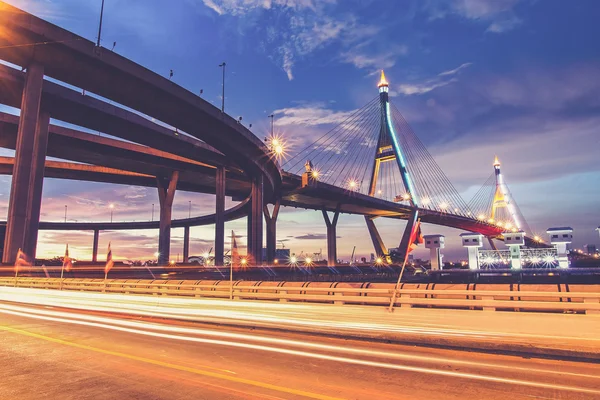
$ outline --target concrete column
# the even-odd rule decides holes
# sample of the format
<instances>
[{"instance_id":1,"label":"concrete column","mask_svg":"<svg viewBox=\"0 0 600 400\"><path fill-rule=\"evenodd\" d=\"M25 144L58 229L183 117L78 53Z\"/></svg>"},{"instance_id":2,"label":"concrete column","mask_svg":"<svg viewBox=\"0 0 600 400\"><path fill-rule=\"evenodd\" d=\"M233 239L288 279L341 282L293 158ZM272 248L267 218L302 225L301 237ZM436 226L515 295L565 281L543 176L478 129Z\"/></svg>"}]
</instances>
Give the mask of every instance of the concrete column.
<instances>
[{"instance_id":1,"label":"concrete column","mask_svg":"<svg viewBox=\"0 0 600 400\"><path fill-rule=\"evenodd\" d=\"M249 203L250 209L247 216L247 253L248 255L252 254L252 247L253 249L252 242L252 198L251 198Z\"/></svg>"},{"instance_id":2,"label":"concrete column","mask_svg":"<svg viewBox=\"0 0 600 400\"><path fill-rule=\"evenodd\" d=\"M375 253L377 257L388 257L388 252L380 235L376 227L372 217L365 216L365 220L373 245Z\"/></svg>"},{"instance_id":3,"label":"concrete column","mask_svg":"<svg viewBox=\"0 0 600 400\"><path fill-rule=\"evenodd\" d=\"M469 269L474 270L479 269L479 260L478 258L479 248L483 246L483 235L476 233L464 233L460 234L462 242L464 248L465 246L468 250Z\"/></svg>"},{"instance_id":4,"label":"concrete column","mask_svg":"<svg viewBox=\"0 0 600 400\"><path fill-rule=\"evenodd\" d=\"M216 172L216 207L215 211L216 215L215 224L215 266L224 266L224 251L225 229L225 197L226 175L225 167L217 167Z\"/></svg>"},{"instance_id":5,"label":"concrete column","mask_svg":"<svg viewBox=\"0 0 600 400\"><path fill-rule=\"evenodd\" d=\"M280 207L280 201L281 200L277 199L274 205L273 211L271 214L266 204L264 207L264 215L266 223L267 249L267 261L269 265L273 265L275 259L276 247L276 227L278 215Z\"/></svg>"},{"instance_id":6,"label":"concrete column","mask_svg":"<svg viewBox=\"0 0 600 400\"><path fill-rule=\"evenodd\" d=\"M335 267L337 263L337 234L336 229L340 211L341 205L342 204L338 204L335 211L332 219L330 220L329 216L326 210L322 209L323 216L327 227L327 248L328 266Z\"/></svg>"},{"instance_id":7,"label":"concrete column","mask_svg":"<svg viewBox=\"0 0 600 400\"><path fill-rule=\"evenodd\" d=\"M178 171L174 171L169 178L165 178L157 177L157 182L160 206L159 241L159 252L158 263L163 265L168 264L170 257L170 240L172 213L172 205L176 189L179 173Z\"/></svg>"},{"instance_id":8,"label":"concrete column","mask_svg":"<svg viewBox=\"0 0 600 400\"><path fill-rule=\"evenodd\" d=\"M413 210L408 220L401 240L398 249L398 255L403 262L408 256L410 247L414 243L410 243L411 235L419 217L418 210Z\"/></svg>"},{"instance_id":9,"label":"concrete column","mask_svg":"<svg viewBox=\"0 0 600 400\"><path fill-rule=\"evenodd\" d=\"M6 235L4 245L3 262L14 263L19 248L23 249L27 246L31 247L34 241L26 241L30 226L28 222L31 215L32 199L37 191L31 186L32 182L43 179L43 168L40 176L39 158L45 159L45 144L40 142L39 134L45 133L43 129L38 130L39 115L44 73L43 66L36 64L31 64L27 69L21 105L21 113L19 122L9 204ZM39 199L36 203L42 203ZM37 213L39 219L39 209Z\"/></svg>"},{"instance_id":10,"label":"concrete column","mask_svg":"<svg viewBox=\"0 0 600 400\"><path fill-rule=\"evenodd\" d=\"M428 235L424 236L425 247L430 249L430 256L431 270L434 271L443 269L441 249L445 247L445 237L442 235L436 234L438 235Z\"/></svg>"},{"instance_id":11,"label":"concrete column","mask_svg":"<svg viewBox=\"0 0 600 400\"><path fill-rule=\"evenodd\" d=\"M45 163L45 159L47 148L49 130L50 116L48 112L41 111L36 130L36 141L35 139L33 158L31 167L32 171L30 179L30 189L31 193L30 202L28 209L30 213L28 217L28 224L26 232L24 250L25 254L29 255L33 261L35 260L38 237L38 232L41 208Z\"/></svg>"},{"instance_id":12,"label":"concrete column","mask_svg":"<svg viewBox=\"0 0 600 400\"><path fill-rule=\"evenodd\" d=\"M99 230L94 230L93 247L92 258L92 262L97 262L98 249L99 239Z\"/></svg>"},{"instance_id":13,"label":"concrete column","mask_svg":"<svg viewBox=\"0 0 600 400\"><path fill-rule=\"evenodd\" d=\"M262 265L263 226L263 179L262 175L253 180L252 190L251 225L251 253L252 260L255 265Z\"/></svg>"},{"instance_id":14,"label":"concrete column","mask_svg":"<svg viewBox=\"0 0 600 400\"><path fill-rule=\"evenodd\" d=\"M183 254L183 261L184 263L188 263L189 259L189 253L190 233L190 227L185 225L184 229L184 233Z\"/></svg>"}]
</instances>

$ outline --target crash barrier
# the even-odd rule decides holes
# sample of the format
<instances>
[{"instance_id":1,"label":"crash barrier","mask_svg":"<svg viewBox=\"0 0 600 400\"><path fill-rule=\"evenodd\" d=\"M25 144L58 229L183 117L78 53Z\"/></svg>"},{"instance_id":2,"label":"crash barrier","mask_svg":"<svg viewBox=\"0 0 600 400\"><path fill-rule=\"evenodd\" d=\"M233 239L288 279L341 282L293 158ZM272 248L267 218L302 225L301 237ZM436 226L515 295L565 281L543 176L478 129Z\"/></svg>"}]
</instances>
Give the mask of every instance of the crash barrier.
<instances>
[{"instance_id":1,"label":"crash barrier","mask_svg":"<svg viewBox=\"0 0 600 400\"><path fill-rule=\"evenodd\" d=\"M379 283L255 281L158 280L96 279L23 278L0 278L0 286L6 286L61 290L161 296L181 296L186 297L289 302L302 302L383 306L389 306L396 286L392 283ZM523 311L600 314L600 285L560 284L411 284L401 284L395 295L395 307L418 307L497 311Z\"/></svg>"}]
</instances>

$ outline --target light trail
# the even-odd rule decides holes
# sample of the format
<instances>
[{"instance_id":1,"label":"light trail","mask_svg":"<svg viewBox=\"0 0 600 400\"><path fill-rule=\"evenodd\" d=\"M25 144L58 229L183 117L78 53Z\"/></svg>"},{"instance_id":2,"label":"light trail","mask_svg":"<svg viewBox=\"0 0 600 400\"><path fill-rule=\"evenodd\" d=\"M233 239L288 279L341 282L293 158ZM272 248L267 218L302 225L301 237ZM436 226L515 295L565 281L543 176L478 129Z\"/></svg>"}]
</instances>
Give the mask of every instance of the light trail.
<instances>
[{"instance_id":1,"label":"light trail","mask_svg":"<svg viewBox=\"0 0 600 400\"><path fill-rule=\"evenodd\" d=\"M287 305L279 303L259 302L234 302L221 300L191 299L148 296L73 292L59 292L51 293L47 290L1 287L0 292L0 300L30 304L62 307L85 310L135 314L152 317L184 319L191 321L214 322L223 323L227 321L235 325L243 325L249 322L260 326L275 327L303 327L325 332L362 332L368 334L417 334L432 337L446 338L451 337L484 340L502 340L522 343L523 340L542 339L553 341L575 341L597 348L600 344L600 337L579 337L511 332L502 332L439 327L435 328L418 326L393 325L389 323L375 322L367 318L368 322L352 320L366 316L353 307L338 307L323 305Z\"/></svg>"},{"instance_id":2,"label":"light trail","mask_svg":"<svg viewBox=\"0 0 600 400\"><path fill-rule=\"evenodd\" d=\"M472 373L440 370L429 368L401 365L384 362L363 360L354 358L328 355L303 351L279 348L253 344L229 342L221 340L176 335L112 325L103 323L30 314L2 309L0 312L35 319L107 329L122 332L167 339L201 343L277 353L308 358L359 365L363 366L381 368L410 372L422 373L434 375L516 385L547 389L567 391L600 395L600 390L572 386L522 380L518 379L497 377ZM1 330L7 327L0 327Z\"/></svg>"},{"instance_id":3,"label":"light trail","mask_svg":"<svg viewBox=\"0 0 600 400\"><path fill-rule=\"evenodd\" d=\"M430 363L449 363L473 367L482 367L499 369L518 370L551 374L566 375L596 379L600 379L600 375L593 375L563 372L545 369L536 369L505 365L431 356L423 356L386 351L367 350L345 346L337 346L286 339L279 339L270 337L235 333L205 329L182 327L146 322L133 321L51 310L43 310L32 308L0 304L0 311L21 313L17 315L28 317L32 314L46 316L53 315L54 317L94 322L140 329L146 329L174 333L216 337L296 347L366 356L371 357L390 358L413 361L420 361Z\"/></svg>"}]
</instances>

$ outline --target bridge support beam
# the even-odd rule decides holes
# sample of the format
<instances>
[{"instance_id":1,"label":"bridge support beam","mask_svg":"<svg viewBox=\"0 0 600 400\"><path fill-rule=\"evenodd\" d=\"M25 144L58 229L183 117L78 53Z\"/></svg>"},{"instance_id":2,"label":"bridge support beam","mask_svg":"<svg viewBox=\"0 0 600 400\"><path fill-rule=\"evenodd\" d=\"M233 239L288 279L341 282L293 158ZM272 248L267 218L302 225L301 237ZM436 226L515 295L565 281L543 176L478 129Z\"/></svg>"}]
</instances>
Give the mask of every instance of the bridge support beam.
<instances>
[{"instance_id":1,"label":"bridge support beam","mask_svg":"<svg viewBox=\"0 0 600 400\"><path fill-rule=\"evenodd\" d=\"M266 223L266 235L267 261L268 265L273 265L275 259L276 247L276 227L278 215L280 207L280 200L276 199L272 213L270 213L267 205L265 205L263 210L264 216Z\"/></svg>"},{"instance_id":2,"label":"bridge support beam","mask_svg":"<svg viewBox=\"0 0 600 400\"><path fill-rule=\"evenodd\" d=\"M387 249L380 235L374 222L372 217L365 216L365 221L373 244L375 252L378 257L389 257Z\"/></svg>"},{"instance_id":3,"label":"bridge support beam","mask_svg":"<svg viewBox=\"0 0 600 400\"><path fill-rule=\"evenodd\" d=\"M172 214L172 206L177 184L179 173L178 171L174 171L169 178L157 177L157 183L159 196L160 210L159 237L159 249L158 263L164 265L168 263L170 259L170 241Z\"/></svg>"},{"instance_id":4,"label":"bridge support beam","mask_svg":"<svg viewBox=\"0 0 600 400\"><path fill-rule=\"evenodd\" d=\"M40 108L44 71L43 65L33 64L27 68L21 106L21 111L18 130L9 204L6 233L3 256L3 262L14 263L19 249L20 248L33 258L35 257L35 246L37 242L37 228L39 221L39 209L41 202L41 193L48 132L47 125L42 122L50 117L46 114L40 117ZM34 224L30 223L32 218L37 219ZM32 209L37 206L37 210Z\"/></svg>"},{"instance_id":5,"label":"bridge support beam","mask_svg":"<svg viewBox=\"0 0 600 400\"><path fill-rule=\"evenodd\" d=\"M490 236L487 237L489 243L492 250L497 251L498 251L498 249L496 245L493 241L493 238Z\"/></svg>"},{"instance_id":6,"label":"bridge support beam","mask_svg":"<svg viewBox=\"0 0 600 400\"><path fill-rule=\"evenodd\" d=\"M263 178L262 175L253 179L252 184L251 207L249 219L248 251L249 254L254 265L262 265L263 225Z\"/></svg>"},{"instance_id":7,"label":"bridge support beam","mask_svg":"<svg viewBox=\"0 0 600 400\"><path fill-rule=\"evenodd\" d=\"M331 220L327 212L323 207L322 211L323 215L327 228L327 248L328 266L335 267L337 263L337 234L336 229L340 211L341 206L338 202L332 218Z\"/></svg>"},{"instance_id":8,"label":"bridge support beam","mask_svg":"<svg viewBox=\"0 0 600 400\"><path fill-rule=\"evenodd\" d=\"M410 237L418 218L418 210L412 210L406 226L398 249L400 254L400 259L406 259L411 245L410 241Z\"/></svg>"},{"instance_id":9,"label":"bridge support beam","mask_svg":"<svg viewBox=\"0 0 600 400\"><path fill-rule=\"evenodd\" d=\"M93 245L92 254L92 262L97 262L98 249L99 241L99 230L97 229L95 230L94 231Z\"/></svg>"},{"instance_id":10,"label":"bridge support beam","mask_svg":"<svg viewBox=\"0 0 600 400\"><path fill-rule=\"evenodd\" d=\"M184 228L184 232L183 253L183 263L188 263L189 261L189 254L190 234L190 226L185 226Z\"/></svg>"},{"instance_id":11,"label":"bridge support beam","mask_svg":"<svg viewBox=\"0 0 600 400\"><path fill-rule=\"evenodd\" d=\"M225 224L225 197L226 175L225 167L217 167L216 172L216 194L215 229L215 266L224 266L224 256Z\"/></svg>"}]
</instances>

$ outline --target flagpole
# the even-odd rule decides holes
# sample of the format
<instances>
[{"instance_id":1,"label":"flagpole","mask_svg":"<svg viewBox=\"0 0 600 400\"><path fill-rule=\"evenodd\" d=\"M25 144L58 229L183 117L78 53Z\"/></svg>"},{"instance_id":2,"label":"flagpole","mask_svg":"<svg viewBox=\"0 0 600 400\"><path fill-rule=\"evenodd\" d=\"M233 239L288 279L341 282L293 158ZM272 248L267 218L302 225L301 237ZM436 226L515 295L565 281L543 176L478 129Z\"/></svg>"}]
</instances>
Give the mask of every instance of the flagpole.
<instances>
[{"instance_id":1,"label":"flagpole","mask_svg":"<svg viewBox=\"0 0 600 400\"><path fill-rule=\"evenodd\" d=\"M408 248L407 248L405 256L399 276L399 277L393 291L388 311L393 313L395 301L397 296L398 289L400 285L401 281L405 268L408 259L409 253ZM420 223L420 218L418 218L416 224L415 228L419 229L418 228ZM411 231L410 243L413 239L412 237L413 235ZM409 243L409 246L413 244Z\"/></svg>"},{"instance_id":2,"label":"flagpole","mask_svg":"<svg viewBox=\"0 0 600 400\"><path fill-rule=\"evenodd\" d=\"M234 261L233 248L234 233L232 230L231 254L230 261L230 300L233 300L233 265Z\"/></svg>"},{"instance_id":3,"label":"flagpole","mask_svg":"<svg viewBox=\"0 0 600 400\"><path fill-rule=\"evenodd\" d=\"M62 266L61 270L60 285L60 289L58 290L62 291L63 282L63 278L65 263L64 260Z\"/></svg>"},{"instance_id":4,"label":"flagpole","mask_svg":"<svg viewBox=\"0 0 600 400\"><path fill-rule=\"evenodd\" d=\"M105 271L104 283L103 290L103 294L106 290L106 286L107 280L108 271Z\"/></svg>"}]
</instances>

